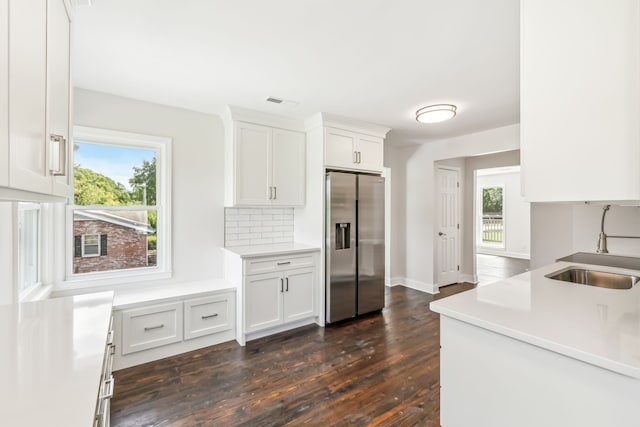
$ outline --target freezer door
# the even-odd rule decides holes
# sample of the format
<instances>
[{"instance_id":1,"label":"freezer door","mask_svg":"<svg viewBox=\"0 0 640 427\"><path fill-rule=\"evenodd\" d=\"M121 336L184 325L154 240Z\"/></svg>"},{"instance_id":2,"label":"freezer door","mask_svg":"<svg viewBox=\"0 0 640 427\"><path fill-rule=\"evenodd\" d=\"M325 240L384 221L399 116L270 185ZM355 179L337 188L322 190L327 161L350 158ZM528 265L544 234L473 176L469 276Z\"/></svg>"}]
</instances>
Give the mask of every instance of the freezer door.
<instances>
[{"instance_id":1,"label":"freezer door","mask_svg":"<svg viewBox=\"0 0 640 427\"><path fill-rule=\"evenodd\" d=\"M384 287L385 267L385 221L384 217L385 189L384 178L379 176L359 175L358 180L358 305L357 311L358 315L382 309L384 305L385 291Z\"/></svg>"},{"instance_id":2,"label":"freezer door","mask_svg":"<svg viewBox=\"0 0 640 427\"><path fill-rule=\"evenodd\" d=\"M356 175L336 172L329 172L326 179L326 240L325 244L326 262L326 321L330 323L356 316Z\"/></svg>"}]
</instances>

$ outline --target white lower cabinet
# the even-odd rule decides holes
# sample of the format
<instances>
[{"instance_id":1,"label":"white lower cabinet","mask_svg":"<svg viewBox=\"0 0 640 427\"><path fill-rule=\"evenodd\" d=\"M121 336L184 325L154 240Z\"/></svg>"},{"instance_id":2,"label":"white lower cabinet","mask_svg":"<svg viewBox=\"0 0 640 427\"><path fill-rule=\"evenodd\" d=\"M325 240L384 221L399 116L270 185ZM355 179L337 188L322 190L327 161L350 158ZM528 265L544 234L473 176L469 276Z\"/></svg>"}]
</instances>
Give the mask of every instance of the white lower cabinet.
<instances>
[{"instance_id":1,"label":"white lower cabinet","mask_svg":"<svg viewBox=\"0 0 640 427\"><path fill-rule=\"evenodd\" d=\"M182 326L183 316L182 312L183 306L182 302L165 304L128 310L123 312L122 354L126 354L156 347L180 341L182 340L183 334Z\"/></svg>"},{"instance_id":2,"label":"white lower cabinet","mask_svg":"<svg viewBox=\"0 0 640 427\"><path fill-rule=\"evenodd\" d=\"M497 333L441 315L440 386L440 414L442 427L459 427L478 426L507 427L570 426L593 427L605 426L628 427L637 426L640 418L640 408L637 404L637 397L640 393L640 380L627 376Z\"/></svg>"},{"instance_id":3,"label":"white lower cabinet","mask_svg":"<svg viewBox=\"0 0 640 427\"><path fill-rule=\"evenodd\" d=\"M319 253L317 249L296 252L285 255L271 256L263 254L256 256L239 255L233 252L233 248L227 248L226 255L226 280L237 284L238 293L237 310L237 321L238 325L237 340L243 346L247 341L316 322L319 314L318 257Z\"/></svg>"},{"instance_id":4,"label":"white lower cabinet","mask_svg":"<svg viewBox=\"0 0 640 427\"><path fill-rule=\"evenodd\" d=\"M127 305L118 310L117 297L114 313L116 339L120 342L120 350L116 351L114 365L116 370L213 345L236 339L236 294L234 289L205 294L185 295L167 300L149 300Z\"/></svg>"},{"instance_id":5,"label":"white lower cabinet","mask_svg":"<svg viewBox=\"0 0 640 427\"><path fill-rule=\"evenodd\" d=\"M315 316L314 295L314 284L315 268L307 268L247 276L245 283L246 298L245 302L246 316L245 332L252 332L280 325L284 323Z\"/></svg>"},{"instance_id":6,"label":"white lower cabinet","mask_svg":"<svg viewBox=\"0 0 640 427\"><path fill-rule=\"evenodd\" d=\"M184 302L184 339L187 340L232 329L234 322L233 316L234 302L230 294L219 295L186 300Z\"/></svg>"}]
</instances>

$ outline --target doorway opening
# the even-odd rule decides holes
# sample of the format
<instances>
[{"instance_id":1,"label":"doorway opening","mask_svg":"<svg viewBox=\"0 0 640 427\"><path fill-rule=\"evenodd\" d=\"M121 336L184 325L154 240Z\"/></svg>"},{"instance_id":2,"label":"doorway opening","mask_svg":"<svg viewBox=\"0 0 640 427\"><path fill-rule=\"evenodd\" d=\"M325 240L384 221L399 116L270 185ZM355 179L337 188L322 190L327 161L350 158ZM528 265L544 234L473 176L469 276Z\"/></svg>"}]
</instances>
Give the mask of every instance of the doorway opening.
<instances>
[{"instance_id":1,"label":"doorway opening","mask_svg":"<svg viewBox=\"0 0 640 427\"><path fill-rule=\"evenodd\" d=\"M510 166L495 168L479 169L475 170L475 192L474 215L475 251L476 270L478 287L528 271L530 260L530 207L520 194L520 166Z\"/></svg>"}]
</instances>

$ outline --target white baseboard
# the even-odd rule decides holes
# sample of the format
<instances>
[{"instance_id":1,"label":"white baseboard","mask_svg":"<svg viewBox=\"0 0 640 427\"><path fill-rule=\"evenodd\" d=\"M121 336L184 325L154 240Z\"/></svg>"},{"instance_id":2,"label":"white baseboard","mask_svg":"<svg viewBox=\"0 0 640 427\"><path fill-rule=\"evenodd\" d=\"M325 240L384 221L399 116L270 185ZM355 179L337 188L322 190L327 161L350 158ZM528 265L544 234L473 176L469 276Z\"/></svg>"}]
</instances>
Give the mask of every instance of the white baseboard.
<instances>
[{"instance_id":1,"label":"white baseboard","mask_svg":"<svg viewBox=\"0 0 640 427\"><path fill-rule=\"evenodd\" d=\"M478 283L478 279L477 275L465 274L461 274L459 277L459 282L464 282L476 284Z\"/></svg>"},{"instance_id":2,"label":"white baseboard","mask_svg":"<svg viewBox=\"0 0 640 427\"><path fill-rule=\"evenodd\" d=\"M484 247L479 247L475 249L477 254L482 254L507 257L522 259L530 259L530 254L508 251L501 249L495 249Z\"/></svg>"},{"instance_id":3,"label":"white baseboard","mask_svg":"<svg viewBox=\"0 0 640 427\"><path fill-rule=\"evenodd\" d=\"M410 279L403 277L395 277L391 279L392 284L389 286L396 286L400 285L416 290L431 294L435 294L439 293L438 285L430 284Z\"/></svg>"}]
</instances>

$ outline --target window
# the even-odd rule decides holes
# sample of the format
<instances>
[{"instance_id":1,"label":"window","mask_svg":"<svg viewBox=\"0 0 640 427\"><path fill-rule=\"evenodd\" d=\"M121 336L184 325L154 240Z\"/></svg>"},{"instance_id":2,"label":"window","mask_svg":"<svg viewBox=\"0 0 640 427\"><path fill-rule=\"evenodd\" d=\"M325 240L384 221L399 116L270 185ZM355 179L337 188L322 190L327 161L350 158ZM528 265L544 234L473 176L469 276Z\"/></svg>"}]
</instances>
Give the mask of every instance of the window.
<instances>
[{"instance_id":1,"label":"window","mask_svg":"<svg viewBox=\"0 0 640 427\"><path fill-rule=\"evenodd\" d=\"M503 207L504 203L504 188L501 186L494 186L481 188L482 202L482 214L481 245L504 247L504 211Z\"/></svg>"},{"instance_id":2,"label":"window","mask_svg":"<svg viewBox=\"0 0 640 427\"><path fill-rule=\"evenodd\" d=\"M96 234L87 234L80 237L82 246L81 255L83 257L87 257L100 256L100 235Z\"/></svg>"},{"instance_id":3,"label":"window","mask_svg":"<svg viewBox=\"0 0 640 427\"><path fill-rule=\"evenodd\" d=\"M18 215L18 288L20 299L32 289L38 285L40 281L40 214L41 212L39 204L31 203L18 203L17 209Z\"/></svg>"},{"instance_id":4,"label":"window","mask_svg":"<svg viewBox=\"0 0 640 427\"><path fill-rule=\"evenodd\" d=\"M69 208L68 223L71 250L67 276L69 280L103 279L121 277L127 281L139 276L144 280L149 279L148 274L168 274L170 269L170 139L83 127L75 127L74 132L74 202Z\"/></svg>"}]
</instances>

